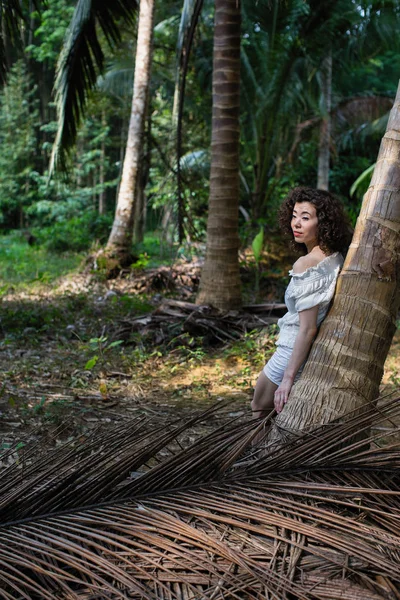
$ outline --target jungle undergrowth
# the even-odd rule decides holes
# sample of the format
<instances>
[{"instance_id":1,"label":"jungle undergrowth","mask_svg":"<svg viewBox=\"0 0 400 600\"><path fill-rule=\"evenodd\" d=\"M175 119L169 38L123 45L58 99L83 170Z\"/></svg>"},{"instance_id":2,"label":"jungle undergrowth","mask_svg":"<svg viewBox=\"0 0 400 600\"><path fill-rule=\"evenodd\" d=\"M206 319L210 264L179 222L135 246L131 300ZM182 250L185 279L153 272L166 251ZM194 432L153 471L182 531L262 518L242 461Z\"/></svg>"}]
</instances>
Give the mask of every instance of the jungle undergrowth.
<instances>
[{"instance_id":1,"label":"jungle undergrowth","mask_svg":"<svg viewBox=\"0 0 400 600\"><path fill-rule=\"evenodd\" d=\"M154 308L151 297L134 295L120 291L110 294L106 286L96 285L95 289L75 293L50 290L45 294L12 293L3 298L0 325L0 367L3 394L0 398L0 410L4 417L0 425L0 442L7 444L25 431L32 431L39 427L41 434L68 423L62 436L69 439L98 424L131 417L135 414L151 414L158 418L170 414L188 414L223 399L229 399L227 413L248 410L252 381L262 366L264 343L270 349L273 345L273 331L262 340L258 332L249 333L233 344L210 346L204 336L195 336L170 328L170 336L156 344L152 333L142 335L129 328L133 318L145 315Z\"/></svg>"},{"instance_id":2,"label":"jungle undergrowth","mask_svg":"<svg viewBox=\"0 0 400 600\"><path fill-rule=\"evenodd\" d=\"M93 427L137 415L150 414L155 418L165 419L167 415L180 416L213 404L221 399L227 400L227 414L247 414L254 384L261 369L274 350L277 326L271 326L264 330L248 332L234 342L210 345L208 336L194 336L175 326L169 326L159 338L152 330L139 333L132 326L133 320L151 312L160 301L160 294L136 294L129 286L131 282L120 280L113 289L106 282L95 281L88 285L85 277L76 274L60 280L58 285L35 281L25 282L13 290L3 285L2 290L0 324L0 444L7 444L26 432L39 427L42 435L68 421L64 434L70 439ZM400 368L400 333L395 338L386 365L385 386L398 387Z\"/></svg>"}]
</instances>

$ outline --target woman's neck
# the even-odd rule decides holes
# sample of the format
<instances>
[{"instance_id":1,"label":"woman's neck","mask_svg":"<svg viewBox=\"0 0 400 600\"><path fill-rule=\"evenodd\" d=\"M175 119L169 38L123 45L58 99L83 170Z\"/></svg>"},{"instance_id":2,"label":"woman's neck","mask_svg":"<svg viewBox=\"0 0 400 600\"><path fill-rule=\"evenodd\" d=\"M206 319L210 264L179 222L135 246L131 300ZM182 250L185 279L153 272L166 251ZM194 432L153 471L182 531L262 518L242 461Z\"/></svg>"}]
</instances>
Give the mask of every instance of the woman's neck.
<instances>
[{"instance_id":1,"label":"woman's neck","mask_svg":"<svg viewBox=\"0 0 400 600\"><path fill-rule=\"evenodd\" d=\"M307 254L313 252L315 253L319 251L322 252L318 243L316 242L311 242L307 244L305 244L307 249Z\"/></svg>"}]
</instances>

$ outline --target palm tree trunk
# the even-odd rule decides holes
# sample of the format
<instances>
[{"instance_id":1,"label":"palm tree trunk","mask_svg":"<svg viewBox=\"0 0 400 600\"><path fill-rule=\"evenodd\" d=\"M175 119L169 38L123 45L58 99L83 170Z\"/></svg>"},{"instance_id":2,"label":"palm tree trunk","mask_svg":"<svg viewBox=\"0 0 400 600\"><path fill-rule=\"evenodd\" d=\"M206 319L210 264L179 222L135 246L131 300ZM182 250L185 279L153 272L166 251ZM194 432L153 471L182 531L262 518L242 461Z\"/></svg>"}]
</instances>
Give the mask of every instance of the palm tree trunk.
<instances>
[{"instance_id":1,"label":"palm tree trunk","mask_svg":"<svg viewBox=\"0 0 400 600\"><path fill-rule=\"evenodd\" d=\"M322 112L323 116L320 127L320 134L318 160L318 173L317 186L319 189L328 190L329 186L330 147L331 127L331 106L332 84L332 52L330 51L323 62L321 76L322 81L321 90Z\"/></svg>"},{"instance_id":2,"label":"palm tree trunk","mask_svg":"<svg viewBox=\"0 0 400 600\"><path fill-rule=\"evenodd\" d=\"M207 228L207 247L205 263L202 272L200 290L197 300L198 304L210 304L223 309L237 308L241 303L238 257L239 240L238 233L239 180L239 115L241 15L240 0L216 0L213 67L213 103L209 210Z\"/></svg>"},{"instance_id":3,"label":"palm tree trunk","mask_svg":"<svg viewBox=\"0 0 400 600\"><path fill-rule=\"evenodd\" d=\"M133 97L127 144L113 227L107 245L107 251L118 257L123 262L124 258L129 257L132 243L135 197L135 193L138 177L146 111L146 103L150 81L153 30L154 14L154 0L140 0L140 8L134 82Z\"/></svg>"},{"instance_id":4,"label":"palm tree trunk","mask_svg":"<svg viewBox=\"0 0 400 600\"><path fill-rule=\"evenodd\" d=\"M287 404L276 420L276 425L290 431L299 431L308 427L326 423L352 410L360 409L377 399L385 360L396 328L395 324L400 302L400 83L390 116L386 132L382 140L376 167L369 189L365 195L352 242L339 280L333 306L315 341L300 380L295 384Z\"/></svg>"}]
</instances>

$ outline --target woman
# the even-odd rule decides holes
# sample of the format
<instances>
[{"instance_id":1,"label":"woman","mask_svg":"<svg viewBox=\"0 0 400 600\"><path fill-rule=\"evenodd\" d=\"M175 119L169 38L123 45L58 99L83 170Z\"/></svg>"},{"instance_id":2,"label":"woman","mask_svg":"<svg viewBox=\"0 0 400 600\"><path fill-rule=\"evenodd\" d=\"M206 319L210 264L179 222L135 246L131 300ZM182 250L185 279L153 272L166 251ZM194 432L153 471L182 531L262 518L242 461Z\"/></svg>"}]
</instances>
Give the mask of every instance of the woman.
<instances>
[{"instance_id":1,"label":"woman","mask_svg":"<svg viewBox=\"0 0 400 600\"><path fill-rule=\"evenodd\" d=\"M336 281L343 262L342 252L346 251L348 245L350 229L341 204L332 194L326 191L303 187L296 187L288 196L280 209L279 218L280 225L284 233L289 233L295 245L307 252L298 259L289 273L291 280L285 294L285 302L289 311L277 322L280 332L276 344L277 348L273 356L265 366L257 381L251 406L255 418L265 417L274 407L279 414L286 403L293 384L300 375L319 326L326 315L335 291Z\"/></svg>"}]
</instances>

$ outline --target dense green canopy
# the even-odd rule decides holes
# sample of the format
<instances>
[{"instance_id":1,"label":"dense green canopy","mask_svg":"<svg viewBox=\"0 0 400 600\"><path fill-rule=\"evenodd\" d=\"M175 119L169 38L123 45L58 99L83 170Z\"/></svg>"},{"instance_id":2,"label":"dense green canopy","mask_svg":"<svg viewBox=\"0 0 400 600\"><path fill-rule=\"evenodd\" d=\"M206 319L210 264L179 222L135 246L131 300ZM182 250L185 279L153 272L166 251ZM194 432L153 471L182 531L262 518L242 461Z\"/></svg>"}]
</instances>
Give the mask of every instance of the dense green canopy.
<instances>
[{"instance_id":1,"label":"dense green canopy","mask_svg":"<svg viewBox=\"0 0 400 600\"><path fill-rule=\"evenodd\" d=\"M14 7L1 3L1 62L3 75L9 73L0 91L0 227L3 232L23 227L36 230L41 240L59 250L88 248L95 239L105 243L111 225L127 135L135 53L136 26L134 20L136 5L128 1L48 0L32 13L32 4L15 3ZM276 207L289 188L297 184L316 185L320 121L324 116L321 92L321 66L328 51L333 54L330 188L342 197L355 218L366 177L351 196L351 185L373 164L400 73L400 55L396 30L400 16L399 2L352 3L347 0L316 2L291 1L286 3L260 1L243 3L241 91L241 230L244 243L258 230L259 224L274 228ZM204 239L208 195L213 27L213 2L197 3L199 17L189 41L184 32L196 3L169 0L157 6L149 113L144 144L146 171L143 176L147 205L144 231L160 228L173 241L178 229L176 83L186 79L180 136L181 215L186 237L194 241ZM57 169L49 183L48 178L52 152ZM182 59L190 41L191 51L188 61Z\"/></svg>"}]
</instances>

